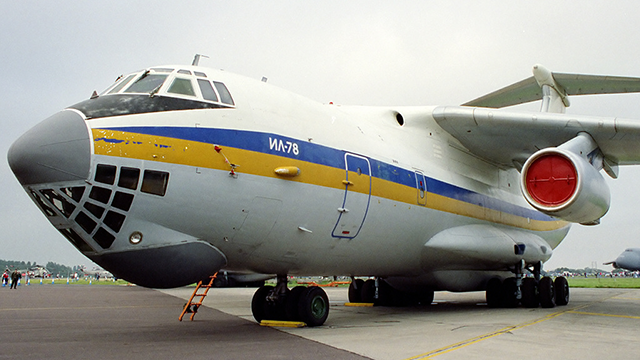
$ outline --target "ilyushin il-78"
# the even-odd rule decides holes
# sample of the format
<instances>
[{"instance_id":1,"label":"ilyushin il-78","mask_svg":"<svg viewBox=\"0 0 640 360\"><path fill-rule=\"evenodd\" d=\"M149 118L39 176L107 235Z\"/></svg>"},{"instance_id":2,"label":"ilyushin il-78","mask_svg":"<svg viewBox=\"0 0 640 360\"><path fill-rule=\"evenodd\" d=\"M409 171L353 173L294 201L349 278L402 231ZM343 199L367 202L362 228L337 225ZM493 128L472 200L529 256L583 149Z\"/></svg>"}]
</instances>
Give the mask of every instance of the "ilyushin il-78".
<instances>
[{"instance_id":1,"label":"ilyushin il-78","mask_svg":"<svg viewBox=\"0 0 640 360\"><path fill-rule=\"evenodd\" d=\"M302 321L313 327L324 324L329 312L329 301L322 287L287 287L287 276L350 276L349 301L394 305L430 305L435 291L485 291L489 307L552 307L569 303L569 287L565 278L544 276L543 266L574 223L596 225L610 208L610 193L603 176L617 177L619 165L640 164L640 121L565 114L571 95L640 92L639 78L554 73L537 64L531 77L459 106L345 106L319 103L260 81L197 65L156 66L122 76L106 90L57 113L30 129L12 144L7 157L15 176L52 225L83 254L119 278L150 288L180 287L207 278L220 270L276 275L276 285L259 287L252 299L252 312L257 321L269 319ZM540 112L524 112L501 108L541 99Z\"/></svg>"}]
</instances>

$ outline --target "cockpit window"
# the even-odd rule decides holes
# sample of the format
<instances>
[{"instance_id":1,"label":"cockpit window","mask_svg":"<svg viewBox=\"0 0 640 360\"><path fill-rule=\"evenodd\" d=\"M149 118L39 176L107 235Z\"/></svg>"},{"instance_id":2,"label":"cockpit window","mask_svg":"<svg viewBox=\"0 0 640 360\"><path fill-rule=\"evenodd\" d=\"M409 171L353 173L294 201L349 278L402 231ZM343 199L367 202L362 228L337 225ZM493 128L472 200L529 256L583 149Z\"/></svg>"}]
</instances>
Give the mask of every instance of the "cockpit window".
<instances>
[{"instance_id":1,"label":"cockpit window","mask_svg":"<svg viewBox=\"0 0 640 360\"><path fill-rule=\"evenodd\" d=\"M207 77L207 75L206 74L202 72L194 71L194 73L196 76L203 77Z\"/></svg>"},{"instance_id":2,"label":"cockpit window","mask_svg":"<svg viewBox=\"0 0 640 360\"><path fill-rule=\"evenodd\" d=\"M136 74L133 74L126 77L126 78L122 80L114 87L107 93L109 94L116 93L118 92L132 80L132 78L136 76Z\"/></svg>"},{"instance_id":3,"label":"cockpit window","mask_svg":"<svg viewBox=\"0 0 640 360\"><path fill-rule=\"evenodd\" d=\"M200 79L197 80L197 81L204 99L206 100L213 101L217 102L218 100L217 96L211 84L208 80Z\"/></svg>"},{"instance_id":4,"label":"cockpit window","mask_svg":"<svg viewBox=\"0 0 640 360\"><path fill-rule=\"evenodd\" d=\"M220 96L223 103L231 105L235 105L231 96L228 90L224 84L219 82L214 82L214 84Z\"/></svg>"},{"instance_id":5,"label":"cockpit window","mask_svg":"<svg viewBox=\"0 0 640 360\"><path fill-rule=\"evenodd\" d=\"M170 73L173 72L174 69L168 68L152 68L153 71L156 72Z\"/></svg>"},{"instance_id":6,"label":"cockpit window","mask_svg":"<svg viewBox=\"0 0 640 360\"><path fill-rule=\"evenodd\" d=\"M171 85L167 91L167 92L172 93L185 95L192 96L196 96L195 92L192 85L191 80L187 79L180 78L176 78Z\"/></svg>"},{"instance_id":7,"label":"cockpit window","mask_svg":"<svg viewBox=\"0 0 640 360\"><path fill-rule=\"evenodd\" d=\"M130 87L125 90L125 93L150 93L161 86L167 77L169 75L159 74L143 74L140 78L133 83Z\"/></svg>"},{"instance_id":8,"label":"cockpit window","mask_svg":"<svg viewBox=\"0 0 640 360\"><path fill-rule=\"evenodd\" d=\"M191 75L191 71L182 69L180 71L179 69L177 73L182 74Z\"/></svg>"}]
</instances>

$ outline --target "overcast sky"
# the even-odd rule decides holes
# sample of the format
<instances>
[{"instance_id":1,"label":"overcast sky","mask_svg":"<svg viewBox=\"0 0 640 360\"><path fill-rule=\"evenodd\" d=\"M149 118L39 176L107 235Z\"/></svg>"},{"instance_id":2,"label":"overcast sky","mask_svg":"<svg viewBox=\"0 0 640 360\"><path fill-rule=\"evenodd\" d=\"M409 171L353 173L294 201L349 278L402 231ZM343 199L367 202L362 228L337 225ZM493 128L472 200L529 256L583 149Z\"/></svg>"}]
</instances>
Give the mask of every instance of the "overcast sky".
<instances>
[{"instance_id":1,"label":"overcast sky","mask_svg":"<svg viewBox=\"0 0 640 360\"><path fill-rule=\"evenodd\" d=\"M265 75L270 83L301 94L315 100L350 105L456 105L530 76L532 65L539 63L556 72L640 76L640 2L634 1L327 1L113 1L105 2L81 1L0 1L0 154L0 259L63 263L67 265L92 264L54 229L27 196L7 166L6 153L11 143L30 127L67 106L88 98L94 90L102 91L121 74L158 64L190 64L196 52L210 56L200 64L260 79ZM593 266L614 259L627 247L640 247L640 168L624 167L618 180L607 179L612 192L612 208L596 227L575 226L544 268ZM640 95L573 96L569 113L640 118Z\"/></svg>"}]
</instances>

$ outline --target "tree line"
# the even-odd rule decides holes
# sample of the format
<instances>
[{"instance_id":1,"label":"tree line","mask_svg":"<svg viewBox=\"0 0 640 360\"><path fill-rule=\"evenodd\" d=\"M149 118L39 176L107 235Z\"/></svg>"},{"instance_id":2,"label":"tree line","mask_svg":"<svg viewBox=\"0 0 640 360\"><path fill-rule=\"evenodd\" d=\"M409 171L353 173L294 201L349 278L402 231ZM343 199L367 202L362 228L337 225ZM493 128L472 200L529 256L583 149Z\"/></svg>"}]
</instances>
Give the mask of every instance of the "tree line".
<instances>
[{"instance_id":1,"label":"tree line","mask_svg":"<svg viewBox=\"0 0 640 360\"><path fill-rule=\"evenodd\" d=\"M37 265L44 266L54 277L58 275L66 277L68 275L78 270L81 267L77 266L71 267L60 264L53 262L47 262L46 265L38 264L36 262L26 261L18 261L4 260L0 259L0 271L4 271L6 269L13 271L14 269L21 270L26 270L32 267Z\"/></svg>"}]
</instances>

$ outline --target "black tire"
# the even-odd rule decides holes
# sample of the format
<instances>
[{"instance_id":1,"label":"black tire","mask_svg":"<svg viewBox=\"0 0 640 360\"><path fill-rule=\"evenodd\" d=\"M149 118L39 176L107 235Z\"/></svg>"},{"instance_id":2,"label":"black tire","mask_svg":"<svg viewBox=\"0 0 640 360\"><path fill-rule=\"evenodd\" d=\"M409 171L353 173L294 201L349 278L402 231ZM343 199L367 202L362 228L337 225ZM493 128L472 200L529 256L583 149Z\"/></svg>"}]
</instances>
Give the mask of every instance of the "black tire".
<instances>
[{"instance_id":1,"label":"black tire","mask_svg":"<svg viewBox=\"0 0 640 360\"><path fill-rule=\"evenodd\" d=\"M418 294L418 304L424 306L429 306L433 303L434 297L434 290L428 289Z\"/></svg>"},{"instance_id":2,"label":"black tire","mask_svg":"<svg viewBox=\"0 0 640 360\"><path fill-rule=\"evenodd\" d=\"M390 286L385 280L379 278L378 283L378 299L374 299L374 304L377 306L394 306L394 294L399 292L399 291Z\"/></svg>"},{"instance_id":3,"label":"black tire","mask_svg":"<svg viewBox=\"0 0 640 360\"><path fill-rule=\"evenodd\" d=\"M265 317L266 297L272 289L275 289L271 286L263 286L258 288L254 294L252 299L251 306L252 313L255 320L259 323L266 318Z\"/></svg>"},{"instance_id":4,"label":"black tire","mask_svg":"<svg viewBox=\"0 0 640 360\"><path fill-rule=\"evenodd\" d=\"M556 305L561 306L567 305L569 302L569 291L570 293L568 282L565 277L557 277L554 282L555 291L556 297Z\"/></svg>"},{"instance_id":5,"label":"black tire","mask_svg":"<svg viewBox=\"0 0 640 360\"><path fill-rule=\"evenodd\" d=\"M503 306L506 308L514 308L518 306L519 301L517 298L517 281L515 277L511 277L504 280L503 285Z\"/></svg>"},{"instance_id":6,"label":"black tire","mask_svg":"<svg viewBox=\"0 0 640 360\"><path fill-rule=\"evenodd\" d=\"M284 296L284 298L280 297L275 301L266 301L264 309L265 309L265 319L270 320L287 320L286 305L286 299L290 291L289 289L286 289L286 293Z\"/></svg>"},{"instance_id":7,"label":"black tire","mask_svg":"<svg viewBox=\"0 0 640 360\"><path fill-rule=\"evenodd\" d=\"M392 295L393 306L402 307L416 306L420 304L420 296L423 294L412 293L401 291L395 290Z\"/></svg>"},{"instance_id":8,"label":"black tire","mask_svg":"<svg viewBox=\"0 0 640 360\"><path fill-rule=\"evenodd\" d=\"M301 318L299 314L299 304L301 295L307 288L303 286L295 286L288 294L285 303L286 320L291 321L301 321Z\"/></svg>"},{"instance_id":9,"label":"black tire","mask_svg":"<svg viewBox=\"0 0 640 360\"><path fill-rule=\"evenodd\" d=\"M503 306L503 298L502 283L501 279L497 278L492 278L487 282L486 293L486 301L488 306L492 308L499 308Z\"/></svg>"},{"instance_id":10,"label":"black tire","mask_svg":"<svg viewBox=\"0 0 640 360\"><path fill-rule=\"evenodd\" d=\"M524 278L522 284L521 289L522 297L521 301L523 306L527 308L538 308L540 301L539 302L538 286L537 281L533 278Z\"/></svg>"},{"instance_id":11,"label":"black tire","mask_svg":"<svg viewBox=\"0 0 640 360\"><path fill-rule=\"evenodd\" d=\"M543 277L539 283L539 287L540 303L543 308L551 308L555 307L556 303L556 295L553 280L549 277Z\"/></svg>"},{"instance_id":12,"label":"black tire","mask_svg":"<svg viewBox=\"0 0 640 360\"><path fill-rule=\"evenodd\" d=\"M323 325L327 318L329 313L329 301L325 292L321 287L313 286L304 289L304 290L300 295L300 299L298 303L298 312L302 321L306 323L308 326L313 327Z\"/></svg>"},{"instance_id":13,"label":"black tire","mask_svg":"<svg viewBox=\"0 0 640 360\"><path fill-rule=\"evenodd\" d=\"M348 292L349 302L354 303L360 303L362 298L361 295L361 290L364 284L364 280L360 279L355 279L355 280L351 282Z\"/></svg>"},{"instance_id":14,"label":"black tire","mask_svg":"<svg viewBox=\"0 0 640 360\"><path fill-rule=\"evenodd\" d=\"M365 281L361 289L361 302L364 303L374 303L375 299L375 280L370 279Z\"/></svg>"},{"instance_id":15,"label":"black tire","mask_svg":"<svg viewBox=\"0 0 640 360\"><path fill-rule=\"evenodd\" d=\"M212 285L214 286L212 287L220 288L227 287L228 285L228 283L226 279L222 277L217 277L214 281Z\"/></svg>"}]
</instances>

